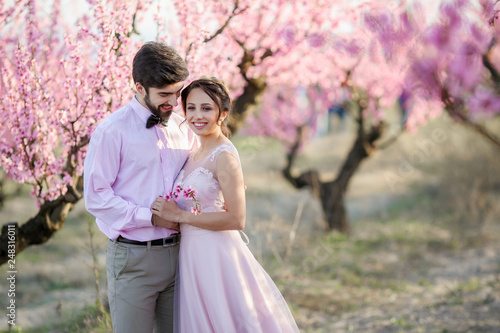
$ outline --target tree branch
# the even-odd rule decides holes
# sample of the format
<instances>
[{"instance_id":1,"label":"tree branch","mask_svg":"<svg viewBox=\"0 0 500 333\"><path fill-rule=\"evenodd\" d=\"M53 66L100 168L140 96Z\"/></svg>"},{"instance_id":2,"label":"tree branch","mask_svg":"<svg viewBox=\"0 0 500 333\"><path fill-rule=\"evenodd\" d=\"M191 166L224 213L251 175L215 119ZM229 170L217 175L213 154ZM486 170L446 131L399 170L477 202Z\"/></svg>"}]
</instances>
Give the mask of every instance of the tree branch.
<instances>
[{"instance_id":1,"label":"tree branch","mask_svg":"<svg viewBox=\"0 0 500 333\"><path fill-rule=\"evenodd\" d=\"M208 43L222 33L227 27L232 19L237 16L244 12L248 7L243 8L239 10L239 0L235 0L234 7L231 13L228 17L224 23L214 34L209 37L205 38L203 41L204 43ZM186 58L188 57L187 56L190 52L195 42L191 42L188 47L187 51L186 52Z\"/></svg>"},{"instance_id":2,"label":"tree branch","mask_svg":"<svg viewBox=\"0 0 500 333\"><path fill-rule=\"evenodd\" d=\"M397 141L397 140L401 135L401 134L405 132L402 128L400 131L399 131L394 135L387 139L383 142L375 145L374 148L374 149L379 150L383 150L387 148Z\"/></svg>"},{"instance_id":3,"label":"tree branch","mask_svg":"<svg viewBox=\"0 0 500 333\"><path fill-rule=\"evenodd\" d=\"M292 176L291 171L292 166L297 156L298 150L302 143L303 139L303 135L304 125L300 125L302 126L297 127L297 138L295 142L286 156L287 163L285 167L282 171L284 177L296 188L301 188L309 185L305 182L300 180L296 177Z\"/></svg>"},{"instance_id":4,"label":"tree branch","mask_svg":"<svg viewBox=\"0 0 500 333\"><path fill-rule=\"evenodd\" d=\"M236 132L243 122L247 114L252 113L256 106L260 104L260 99L267 87L267 80L266 76L252 77L247 76L248 69L254 65L254 54L246 48L244 44L235 38L234 39L243 50L243 55L238 67L242 76L246 83L243 89L243 93L234 100L233 105L233 111L229 123L229 127L232 132Z\"/></svg>"},{"instance_id":5,"label":"tree branch","mask_svg":"<svg viewBox=\"0 0 500 333\"><path fill-rule=\"evenodd\" d=\"M463 104L454 102L451 96L445 87L442 88L441 98L445 106L445 111L457 122L462 124L467 127L471 129L485 138L497 148L500 149L500 138L496 136L492 133L485 127L480 124L473 122L463 111Z\"/></svg>"},{"instance_id":6,"label":"tree branch","mask_svg":"<svg viewBox=\"0 0 500 333\"><path fill-rule=\"evenodd\" d=\"M306 187L310 187L316 197L320 199L320 195L321 183L319 177L319 173L315 170L308 170L304 172L297 177L293 176L291 170L292 166L295 161L300 147L303 141L305 125L300 125L302 126L297 127L297 138L290 151L287 155L287 164L282 171L284 178L289 181L291 185L298 189Z\"/></svg>"},{"instance_id":7,"label":"tree branch","mask_svg":"<svg viewBox=\"0 0 500 333\"><path fill-rule=\"evenodd\" d=\"M491 75L491 77L497 88L500 86L500 75L489 59L488 54L484 54L482 57L482 61L484 66L487 68Z\"/></svg>"},{"instance_id":8,"label":"tree branch","mask_svg":"<svg viewBox=\"0 0 500 333\"><path fill-rule=\"evenodd\" d=\"M239 7L239 0L235 1L234 7L231 14L227 19L223 25L211 36L210 37L205 39L204 42L206 43L210 41L223 32L233 18L239 15L245 11L248 7L247 7L240 9L237 13L237 11Z\"/></svg>"},{"instance_id":9,"label":"tree branch","mask_svg":"<svg viewBox=\"0 0 500 333\"><path fill-rule=\"evenodd\" d=\"M497 88L499 88L500 84L500 75L496 68L494 67L489 58L490 51L496 43L496 42L497 41L493 40L488 51L482 56L482 60L484 67L488 70L491 75L491 77Z\"/></svg>"}]
</instances>

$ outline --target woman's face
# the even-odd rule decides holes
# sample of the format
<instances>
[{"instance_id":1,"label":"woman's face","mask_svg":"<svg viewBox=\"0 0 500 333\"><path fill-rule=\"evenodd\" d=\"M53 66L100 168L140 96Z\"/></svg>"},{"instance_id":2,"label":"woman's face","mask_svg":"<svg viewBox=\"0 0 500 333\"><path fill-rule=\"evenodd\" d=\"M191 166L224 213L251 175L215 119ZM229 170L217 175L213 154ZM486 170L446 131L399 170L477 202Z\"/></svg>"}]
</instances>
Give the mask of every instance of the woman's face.
<instances>
[{"instance_id":1,"label":"woman's face","mask_svg":"<svg viewBox=\"0 0 500 333\"><path fill-rule=\"evenodd\" d=\"M203 136L216 135L221 133L220 125L218 125L218 120L223 121L227 114L227 111L222 112L219 119L219 109L216 103L200 88L194 88L189 94L186 100L186 120L193 131L198 135Z\"/></svg>"}]
</instances>

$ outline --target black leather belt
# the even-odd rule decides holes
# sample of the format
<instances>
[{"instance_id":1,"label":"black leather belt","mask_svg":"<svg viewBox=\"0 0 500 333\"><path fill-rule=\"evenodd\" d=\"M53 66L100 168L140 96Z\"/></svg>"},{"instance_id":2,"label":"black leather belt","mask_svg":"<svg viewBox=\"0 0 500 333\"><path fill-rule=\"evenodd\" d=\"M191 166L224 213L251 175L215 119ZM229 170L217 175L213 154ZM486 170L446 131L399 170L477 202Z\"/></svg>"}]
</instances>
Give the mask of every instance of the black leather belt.
<instances>
[{"instance_id":1,"label":"black leather belt","mask_svg":"<svg viewBox=\"0 0 500 333\"><path fill-rule=\"evenodd\" d=\"M150 241L151 245L154 246L167 246L176 245L180 240L180 235L181 234L177 233L173 235L166 238L158 239ZM121 236L117 237L117 242L125 243L129 244L146 246L149 242L145 241L138 241L127 239Z\"/></svg>"}]
</instances>

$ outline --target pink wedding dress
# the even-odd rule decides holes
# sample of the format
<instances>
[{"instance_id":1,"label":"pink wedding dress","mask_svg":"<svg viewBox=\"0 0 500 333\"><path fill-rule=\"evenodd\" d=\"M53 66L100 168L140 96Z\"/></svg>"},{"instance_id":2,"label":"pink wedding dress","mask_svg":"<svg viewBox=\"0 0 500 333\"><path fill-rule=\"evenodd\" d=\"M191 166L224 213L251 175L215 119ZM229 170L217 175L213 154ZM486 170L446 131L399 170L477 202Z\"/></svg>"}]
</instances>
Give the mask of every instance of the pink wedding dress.
<instances>
[{"instance_id":1,"label":"pink wedding dress","mask_svg":"<svg viewBox=\"0 0 500 333\"><path fill-rule=\"evenodd\" d=\"M300 332L284 299L272 280L252 254L238 231L210 231L181 223L181 237L178 276L176 284L176 311L174 332L195 333L215 332L234 333L246 332L251 333ZM191 187L197 191L196 198L201 205L202 213L224 211L224 199L217 179L216 168L217 157L225 151L239 159L236 148L228 142L217 147L208 155L196 161L190 157L174 183L184 188ZM194 204L192 200L180 197L177 202L182 209L190 211Z\"/></svg>"}]
</instances>

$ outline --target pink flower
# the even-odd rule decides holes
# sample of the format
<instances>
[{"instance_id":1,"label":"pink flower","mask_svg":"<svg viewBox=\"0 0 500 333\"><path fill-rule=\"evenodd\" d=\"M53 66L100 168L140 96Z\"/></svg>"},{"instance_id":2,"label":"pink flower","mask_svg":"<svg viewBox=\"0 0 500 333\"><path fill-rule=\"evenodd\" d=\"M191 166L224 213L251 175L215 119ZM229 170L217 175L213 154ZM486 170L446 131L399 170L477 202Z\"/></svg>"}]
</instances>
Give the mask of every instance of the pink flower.
<instances>
[{"instance_id":1,"label":"pink flower","mask_svg":"<svg viewBox=\"0 0 500 333\"><path fill-rule=\"evenodd\" d=\"M413 62L410 68L409 75L406 80L406 85L417 94L430 98L440 99L441 91L441 84L438 79L438 74L440 70L437 60L433 58L423 58Z\"/></svg>"},{"instance_id":2,"label":"pink flower","mask_svg":"<svg viewBox=\"0 0 500 333\"><path fill-rule=\"evenodd\" d=\"M280 36L285 42L287 46L289 46L295 42L297 37L297 29L292 25L288 25L281 31Z\"/></svg>"},{"instance_id":3,"label":"pink flower","mask_svg":"<svg viewBox=\"0 0 500 333\"><path fill-rule=\"evenodd\" d=\"M453 95L458 96L462 95L466 92L470 91L481 82L483 75L483 67L481 55L476 53L471 53L467 55L465 51L449 61L448 69L449 77L448 84L450 87L450 91Z\"/></svg>"},{"instance_id":4,"label":"pink flower","mask_svg":"<svg viewBox=\"0 0 500 333\"><path fill-rule=\"evenodd\" d=\"M326 38L325 34L316 33L312 33L308 38L308 42L311 47L313 47L317 48L321 47L325 44Z\"/></svg>"},{"instance_id":5,"label":"pink flower","mask_svg":"<svg viewBox=\"0 0 500 333\"><path fill-rule=\"evenodd\" d=\"M191 212L195 214L196 215L200 215L201 211L200 204L196 197L197 191L190 187L189 186L184 188L180 185L177 185L174 190L165 195L165 197L169 202L171 198L172 199L176 201L182 195L185 199L189 199L193 201L195 206L191 208Z\"/></svg>"},{"instance_id":6,"label":"pink flower","mask_svg":"<svg viewBox=\"0 0 500 333\"><path fill-rule=\"evenodd\" d=\"M498 114L500 109L500 98L492 91L488 89L480 87L481 88L476 89L475 93L471 96L467 102L467 104L472 115L478 117L486 115L491 115Z\"/></svg>"},{"instance_id":7,"label":"pink flower","mask_svg":"<svg viewBox=\"0 0 500 333\"><path fill-rule=\"evenodd\" d=\"M184 198L189 199L194 199L197 193L195 190L189 187L183 189L183 194Z\"/></svg>"},{"instance_id":8,"label":"pink flower","mask_svg":"<svg viewBox=\"0 0 500 333\"><path fill-rule=\"evenodd\" d=\"M453 35L451 29L448 27L439 26L435 26L429 30L428 38L428 42L436 47L441 50L448 50L448 49L452 43L453 39Z\"/></svg>"},{"instance_id":9,"label":"pink flower","mask_svg":"<svg viewBox=\"0 0 500 333\"><path fill-rule=\"evenodd\" d=\"M197 208L193 207L192 209L191 207L191 212L196 215L200 215L201 213L201 211Z\"/></svg>"}]
</instances>

